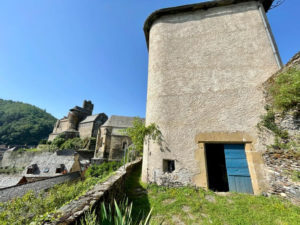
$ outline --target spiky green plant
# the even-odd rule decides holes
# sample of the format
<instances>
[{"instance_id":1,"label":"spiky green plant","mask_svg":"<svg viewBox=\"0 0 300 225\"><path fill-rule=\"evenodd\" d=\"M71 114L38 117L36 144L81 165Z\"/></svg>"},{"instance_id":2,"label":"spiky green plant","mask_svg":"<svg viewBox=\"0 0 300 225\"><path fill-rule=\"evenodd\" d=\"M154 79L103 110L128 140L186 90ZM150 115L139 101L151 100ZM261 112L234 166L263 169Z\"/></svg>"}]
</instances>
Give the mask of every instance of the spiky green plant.
<instances>
[{"instance_id":1,"label":"spiky green plant","mask_svg":"<svg viewBox=\"0 0 300 225\"><path fill-rule=\"evenodd\" d=\"M133 220L132 211L133 204L128 202L128 200L126 200L122 202L118 205L116 201L114 199L114 209L113 211L111 206L106 207L104 202L103 201L100 207L100 212L98 216L96 215L95 211L90 211L84 215L84 217L80 222L81 225L148 225L150 224L151 216L151 209L150 211L146 218L139 221L135 221Z\"/></svg>"}]
</instances>

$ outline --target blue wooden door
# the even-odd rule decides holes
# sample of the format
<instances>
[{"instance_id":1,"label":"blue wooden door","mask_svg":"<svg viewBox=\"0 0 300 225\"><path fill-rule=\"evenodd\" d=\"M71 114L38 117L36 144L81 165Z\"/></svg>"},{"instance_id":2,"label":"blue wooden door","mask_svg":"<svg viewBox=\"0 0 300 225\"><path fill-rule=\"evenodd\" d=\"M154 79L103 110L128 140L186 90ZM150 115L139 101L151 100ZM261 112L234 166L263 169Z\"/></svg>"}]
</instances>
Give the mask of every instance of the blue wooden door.
<instances>
[{"instance_id":1,"label":"blue wooden door","mask_svg":"<svg viewBox=\"0 0 300 225\"><path fill-rule=\"evenodd\" d=\"M226 165L229 188L229 191L240 192L249 193L253 193L252 185L247 162L244 146L243 144L225 144L224 147Z\"/></svg>"}]
</instances>

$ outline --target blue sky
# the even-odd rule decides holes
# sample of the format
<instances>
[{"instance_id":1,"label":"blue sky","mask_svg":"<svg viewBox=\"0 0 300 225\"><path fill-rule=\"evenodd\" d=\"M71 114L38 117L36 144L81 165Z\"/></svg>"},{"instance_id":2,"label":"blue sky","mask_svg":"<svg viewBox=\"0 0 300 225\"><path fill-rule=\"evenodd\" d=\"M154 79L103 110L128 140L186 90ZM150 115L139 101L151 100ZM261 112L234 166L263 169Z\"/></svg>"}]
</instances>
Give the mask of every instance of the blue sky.
<instances>
[{"instance_id":1,"label":"blue sky","mask_svg":"<svg viewBox=\"0 0 300 225\"><path fill-rule=\"evenodd\" d=\"M142 28L145 20L150 13L157 9L171 6L201 2L190 0L91 0L87 1L79 0L32 0L20 1L11 0L7 1L1 0L0 5L0 98L30 103L46 110L58 118L66 115L69 109L76 105L81 105L84 99L92 100L95 105L94 113L104 112L109 115L145 116L147 80L147 66L148 58L145 40ZM268 16L283 62L286 63L300 48L300 0L287 0L283 5L269 12Z\"/></svg>"}]
</instances>

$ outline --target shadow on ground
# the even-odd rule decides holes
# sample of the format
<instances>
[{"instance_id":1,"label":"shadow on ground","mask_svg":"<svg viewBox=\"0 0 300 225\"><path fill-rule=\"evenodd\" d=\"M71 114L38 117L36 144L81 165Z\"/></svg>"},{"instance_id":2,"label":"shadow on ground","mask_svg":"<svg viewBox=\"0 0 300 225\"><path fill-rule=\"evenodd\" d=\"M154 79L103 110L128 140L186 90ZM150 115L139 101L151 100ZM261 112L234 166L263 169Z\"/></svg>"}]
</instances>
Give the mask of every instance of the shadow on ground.
<instances>
[{"instance_id":1,"label":"shadow on ground","mask_svg":"<svg viewBox=\"0 0 300 225\"><path fill-rule=\"evenodd\" d=\"M130 202L133 202L133 208L132 212L133 218L136 222L142 218L147 216L151 208L150 207L147 190L145 187L143 187L140 181L141 175L141 170L142 166L140 163L139 165L135 167L131 174L126 178L125 185L125 191L126 195Z\"/></svg>"}]
</instances>

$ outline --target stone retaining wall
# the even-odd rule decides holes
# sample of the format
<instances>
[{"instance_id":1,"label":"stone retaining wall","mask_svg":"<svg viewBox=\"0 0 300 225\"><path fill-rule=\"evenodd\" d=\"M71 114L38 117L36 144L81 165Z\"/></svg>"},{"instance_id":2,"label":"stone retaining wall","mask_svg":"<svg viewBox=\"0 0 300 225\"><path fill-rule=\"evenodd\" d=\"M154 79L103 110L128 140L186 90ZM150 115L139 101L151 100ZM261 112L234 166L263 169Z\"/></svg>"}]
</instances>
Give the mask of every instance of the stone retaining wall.
<instances>
[{"instance_id":1,"label":"stone retaining wall","mask_svg":"<svg viewBox=\"0 0 300 225\"><path fill-rule=\"evenodd\" d=\"M57 184L60 184L65 182L74 180L80 178L80 172L74 172L72 173L71 173L46 179L44 180L34 182L21 185L17 185L1 189L0 192L0 202L4 202L14 198L16 197L20 197L24 195L29 191L31 190L37 193L43 190L49 189L50 188Z\"/></svg>"},{"instance_id":2,"label":"stone retaining wall","mask_svg":"<svg viewBox=\"0 0 300 225\"><path fill-rule=\"evenodd\" d=\"M125 181L126 177L132 172L135 167L141 164L141 159L136 160L136 161L129 163L117 170L113 176L103 183L96 184L93 189L89 191L84 195L64 206L58 210L54 217L60 217L54 221L50 222L45 221L43 224L46 225L75 225L89 209L94 209L98 208L103 201L112 204L115 199L120 200L124 197Z\"/></svg>"},{"instance_id":3,"label":"stone retaining wall","mask_svg":"<svg viewBox=\"0 0 300 225\"><path fill-rule=\"evenodd\" d=\"M289 142L295 142L295 147L290 147L289 151L280 149L272 148L265 152L263 156L264 158L268 174L267 178L270 185L270 189L268 190L267 195L276 194L289 199L296 204L300 206L300 182L293 180L292 175L293 172L300 172L300 156L296 154L298 147L299 149L300 126L300 117L297 110L291 110L286 112L284 116L278 114L275 120L276 124L279 128L288 132L289 136Z\"/></svg>"},{"instance_id":4,"label":"stone retaining wall","mask_svg":"<svg viewBox=\"0 0 300 225\"><path fill-rule=\"evenodd\" d=\"M295 204L300 205L300 182L292 181L289 171L300 171L300 164L298 160L293 157L286 155L282 150L278 150L271 152L265 152L264 157L268 171L268 181L270 185L270 188L266 195L279 195L290 200Z\"/></svg>"}]
</instances>

